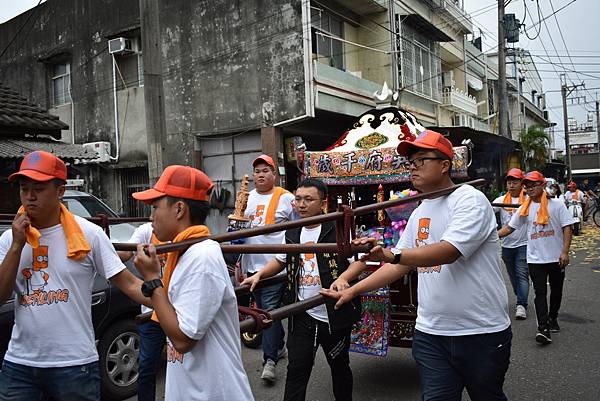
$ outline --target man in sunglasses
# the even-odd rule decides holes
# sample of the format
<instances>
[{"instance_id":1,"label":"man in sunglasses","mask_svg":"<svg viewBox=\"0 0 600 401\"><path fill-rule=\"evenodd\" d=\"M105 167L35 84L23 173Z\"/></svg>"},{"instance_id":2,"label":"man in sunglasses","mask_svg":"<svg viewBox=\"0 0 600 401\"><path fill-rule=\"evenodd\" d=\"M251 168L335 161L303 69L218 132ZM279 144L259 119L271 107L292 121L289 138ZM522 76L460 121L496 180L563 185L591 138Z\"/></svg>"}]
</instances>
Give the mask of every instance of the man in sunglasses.
<instances>
[{"instance_id":1,"label":"man in sunglasses","mask_svg":"<svg viewBox=\"0 0 600 401\"><path fill-rule=\"evenodd\" d=\"M385 262L381 268L355 285L340 291L335 289L323 290L323 294L338 299L336 306L345 304L363 292L383 287L416 269L418 273L418 310L412 351L419 370L423 400L444 399L460 399L465 386L472 401L498 401L507 399L503 392L503 382L509 364L512 335L507 309L507 292L502 275L494 212L484 194L470 186L462 186L449 194L426 200L414 211L398 244L390 251L376 245L362 260ZM453 145L439 133L427 129L414 142L402 141L397 153L408 158L411 182L419 192L429 192L454 186L450 176L453 156ZM360 264L354 263L339 278L348 281L355 279L361 271ZM364 244L374 239L358 239L355 244Z\"/></svg>"}]
</instances>

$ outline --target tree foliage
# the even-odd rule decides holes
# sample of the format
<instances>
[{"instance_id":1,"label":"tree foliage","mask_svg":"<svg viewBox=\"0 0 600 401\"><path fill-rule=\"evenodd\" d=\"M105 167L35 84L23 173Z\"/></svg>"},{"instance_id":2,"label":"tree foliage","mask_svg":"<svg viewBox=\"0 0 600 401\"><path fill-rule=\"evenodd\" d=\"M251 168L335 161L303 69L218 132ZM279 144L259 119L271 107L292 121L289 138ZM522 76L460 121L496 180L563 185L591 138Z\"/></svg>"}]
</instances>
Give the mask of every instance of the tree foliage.
<instances>
[{"instance_id":1,"label":"tree foliage","mask_svg":"<svg viewBox=\"0 0 600 401\"><path fill-rule=\"evenodd\" d=\"M526 171L539 170L543 169L549 157L549 152L550 138L541 125L533 125L522 131L519 136L522 149L522 162L526 169Z\"/></svg>"}]
</instances>

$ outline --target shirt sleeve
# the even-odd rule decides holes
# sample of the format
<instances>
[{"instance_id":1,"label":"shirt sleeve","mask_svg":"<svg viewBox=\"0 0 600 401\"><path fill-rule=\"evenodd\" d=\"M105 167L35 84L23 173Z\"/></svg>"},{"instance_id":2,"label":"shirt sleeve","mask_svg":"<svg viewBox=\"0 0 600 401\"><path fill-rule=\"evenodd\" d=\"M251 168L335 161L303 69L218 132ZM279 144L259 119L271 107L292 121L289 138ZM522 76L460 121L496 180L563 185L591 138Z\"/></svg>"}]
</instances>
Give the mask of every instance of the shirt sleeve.
<instances>
[{"instance_id":1,"label":"shirt sleeve","mask_svg":"<svg viewBox=\"0 0 600 401\"><path fill-rule=\"evenodd\" d=\"M566 227L566 226L574 224L575 222L572 215L569 212L565 204L563 203L559 205L557 205L557 206L559 213L559 218L561 227Z\"/></svg>"},{"instance_id":2,"label":"shirt sleeve","mask_svg":"<svg viewBox=\"0 0 600 401\"><path fill-rule=\"evenodd\" d=\"M0 236L0 263L4 260L12 242L12 234L11 227Z\"/></svg>"},{"instance_id":3,"label":"shirt sleeve","mask_svg":"<svg viewBox=\"0 0 600 401\"><path fill-rule=\"evenodd\" d=\"M195 340L201 340L204 336L222 305L227 285L219 276L211 272L204 270L189 273L185 280L180 282L177 292L177 300L173 302L173 306L176 312L180 330L188 337Z\"/></svg>"},{"instance_id":4,"label":"shirt sleeve","mask_svg":"<svg viewBox=\"0 0 600 401\"><path fill-rule=\"evenodd\" d=\"M454 204L452 206L451 221L442 236L441 241L445 241L451 244L461 253L463 257L468 258L486 241L492 232L496 230L496 220L489 202L482 193L473 189L460 194L452 194L456 196Z\"/></svg>"},{"instance_id":5,"label":"shirt sleeve","mask_svg":"<svg viewBox=\"0 0 600 401\"><path fill-rule=\"evenodd\" d=\"M502 203L503 197L498 197L492 202L495 203ZM496 206L493 206L493 209L494 213L497 213L501 211L501 208Z\"/></svg>"},{"instance_id":6,"label":"shirt sleeve","mask_svg":"<svg viewBox=\"0 0 600 401\"><path fill-rule=\"evenodd\" d=\"M511 228L516 229L520 228L525 222L526 218L520 216L521 211L521 207L520 206L512 216L508 224Z\"/></svg>"},{"instance_id":7,"label":"shirt sleeve","mask_svg":"<svg viewBox=\"0 0 600 401\"><path fill-rule=\"evenodd\" d=\"M95 233L95 237L91 245L92 260L96 271L107 280L120 272L126 268L120 259L110 240L102 230L98 227Z\"/></svg>"},{"instance_id":8,"label":"shirt sleeve","mask_svg":"<svg viewBox=\"0 0 600 401\"><path fill-rule=\"evenodd\" d=\"M413 239L414 237L414 230L413 228L414 224L412 223L414 219L409 219L404 231L401 236L396 247L397 248L401 249L414 248L414 243Z\"/></svg>"},{"instance_id":9,"label":"shirt sleeve","mask_svg":"<svg viewBox=\"0 0 600 401\"><path fill-rule=\"evenodd\" d=\"M287 258L287 254L283 253L281 254L276 254L275 258L279 261L283 263L286 263ZM282 240L282 244L286 244L286 242L285 235Z\"/></svg>"},{"instance_id":10,"label":"shirt sleeve","mask_svg":"<svg viewBox=\"0 0 600 401\"><path fill-rule=\"evenodd\" d=\"M135 229L130 238L128 242L139 244L146 244L151 242L152 232L152 228L151 223L146 223L141 225Z\"/></svg>"}]
</instances>

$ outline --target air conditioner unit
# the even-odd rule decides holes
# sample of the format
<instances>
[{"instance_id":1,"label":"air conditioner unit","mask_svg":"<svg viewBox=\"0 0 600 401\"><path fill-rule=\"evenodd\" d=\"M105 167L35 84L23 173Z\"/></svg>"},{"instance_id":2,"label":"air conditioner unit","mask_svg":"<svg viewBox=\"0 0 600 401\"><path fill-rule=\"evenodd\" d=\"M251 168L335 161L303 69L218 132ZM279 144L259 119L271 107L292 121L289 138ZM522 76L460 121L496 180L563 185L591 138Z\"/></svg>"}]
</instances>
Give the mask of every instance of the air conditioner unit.
<instances>
[{"instance_id":1,"label":"air conditioner unit","mask_svg":"<svg viewBox=\"0 0 600 401\"><path fill-rule=\"evenodd\" d=\"M118 55L131 54L135 52L131 39L121 37L113 39L109 40L108 44L109 48L109 53Z\"/></svg>"},{"instance_id":2,"label":"air conditioner unit","mask_svg":"<svg viewBox=\"0 0 600 401\"><path fill-rule=\"evenodd\" d=\"M83 147L93 151L97 153L97 158L92 160L94 162L110 162L111 146L110 142L92 142L90 143L85 143L82 145Z\"/></svg>"},{"instance_id":3,"label":"air conditioner unit","mask_svg":"<svg viewBox=\"0 0 600 401\"><path fill-rule=\"evenodd\" d=\"M474 128L475 124L474 119L473 117L465 114L456 114L454 117L454 126L465 127Z\"/></svg>"}]
</instances>

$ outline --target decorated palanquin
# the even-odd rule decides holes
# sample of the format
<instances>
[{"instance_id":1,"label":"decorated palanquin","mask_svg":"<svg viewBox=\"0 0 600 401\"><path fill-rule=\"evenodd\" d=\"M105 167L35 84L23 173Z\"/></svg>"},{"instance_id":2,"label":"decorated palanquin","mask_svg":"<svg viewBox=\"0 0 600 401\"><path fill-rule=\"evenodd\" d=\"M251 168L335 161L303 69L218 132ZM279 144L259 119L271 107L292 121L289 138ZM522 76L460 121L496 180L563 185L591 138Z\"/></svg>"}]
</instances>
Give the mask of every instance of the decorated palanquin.
<instances>
[{"instance_id":1,"label":"decorated palanquin","mask_svg":"<svg viewBox=\"0 0 600 401\"><path fill-rule=\"evenodd\" d=\"M304 152L304 171L307 176L320 179L329 185L359 185L397 183L408 182L410 174L404 165L405 159L396 154L396 148L401 140L414 140L417 135L426 129L417 122L413 115L396 107L392 106L381 109L373 109L360 116L351 129L347 131L332 145L324 151L310 151ZM463 178L467 176L467 164L468 152L466 146L454 147L455 154L452 173L455 178Z\"/></svg>"},{"instance_id":2,"label":"decorated palanquin","mask_svg":"<svg viewBox=\"0 0 600 401\"><path fill-rule=\"evenodd\" d=\"M332 145L324 151L304 151L299 156L305 177L317 178L328 184L330 210L340 204L346 204L355 207L413 194L409 187L409 172L405 164L406 160L395 152L401 140L413 140L425 129L412 114L388 103L387 107L378 107L359 116L354 124ZM362 294L362 318L354 327L351 337L351 350L372 355L385 356L389 346L411 347L415 326L417 303L417 274L413 273L389 286L372 292ZM382 246L388 247L395 246L406 225L406 220L417 205L412 203L370 215L356 217L356 237L366 236L377 239ZM467 172L469 152L466 146L454 147L454 157L452 175L455 179L467 178ZM378 269L380 264L372 263L364 273L363 277Z\"/></svg>"}]
</instances>

